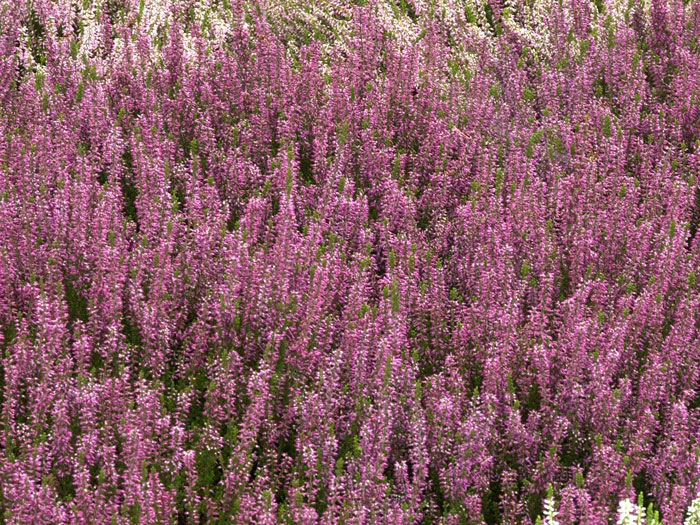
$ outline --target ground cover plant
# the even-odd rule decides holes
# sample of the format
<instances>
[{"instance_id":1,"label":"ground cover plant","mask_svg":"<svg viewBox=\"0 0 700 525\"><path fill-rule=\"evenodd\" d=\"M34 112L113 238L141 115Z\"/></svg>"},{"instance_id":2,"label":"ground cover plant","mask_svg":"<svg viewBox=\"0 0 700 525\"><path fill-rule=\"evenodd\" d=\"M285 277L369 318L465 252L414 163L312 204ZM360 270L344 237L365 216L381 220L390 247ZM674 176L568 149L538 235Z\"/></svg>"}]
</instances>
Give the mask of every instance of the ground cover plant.
<instances>
[{"instance_id":1,"label":"ground cover plant","mask_svg":"<svg viewBox=\"0 0 700 525\"><path fill-rule=\"evenodd\" d=\"M7 523L189 523L700 524L700 2L693 0L162 0L0 0L0 521Z\"/></svg>"}]
</instances>

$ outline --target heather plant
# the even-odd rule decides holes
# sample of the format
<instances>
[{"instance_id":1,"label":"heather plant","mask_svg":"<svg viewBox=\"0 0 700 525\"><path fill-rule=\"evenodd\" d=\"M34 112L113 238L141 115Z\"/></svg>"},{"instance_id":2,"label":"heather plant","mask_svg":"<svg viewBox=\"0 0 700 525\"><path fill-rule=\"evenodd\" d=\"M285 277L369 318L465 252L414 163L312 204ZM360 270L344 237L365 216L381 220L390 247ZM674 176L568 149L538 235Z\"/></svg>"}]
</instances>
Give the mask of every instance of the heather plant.
<instances>
[{"instance_id":1,"label":"heather plant","mask_svg":"<svg viewBox=\"0 0 700 525\"><path fill-rule=\"evenodd\" d=\"M693 500L693 501L688 509L686 518L683 525L692 525L700 523L700 495Z\"/></svg>"},{"instance_id":2,"label":"heather plant","mask_svg":"<svg viewBox=\"0 0 700 525\"><path fill-rule=\"evenodd\" d=\"M700 3L692 0L411 0L301 1L293 0L0 0L0 520L9 523L333 523L692 524L700 522L700 185Z\"/></svg>"}]
</instances>

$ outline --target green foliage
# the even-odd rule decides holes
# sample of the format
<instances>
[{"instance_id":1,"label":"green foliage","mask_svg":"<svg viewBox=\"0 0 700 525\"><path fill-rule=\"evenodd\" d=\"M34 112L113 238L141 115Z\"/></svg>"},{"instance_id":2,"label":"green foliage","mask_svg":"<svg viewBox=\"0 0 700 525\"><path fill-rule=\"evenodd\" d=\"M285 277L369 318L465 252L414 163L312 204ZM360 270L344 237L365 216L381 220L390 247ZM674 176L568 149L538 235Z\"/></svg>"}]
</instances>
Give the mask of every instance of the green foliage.
<instances>
[{"instance_id":1,"label":"green foliage","mask_svg":"<svg viewBox=\"0 0 700 525\"><path fill-rule=\"evenodd\" d=\"M534 154L534 147L538 144L541 139L543 135L544 131L540 129L533 133L529 139L526 148L526 154L527 158L532 158Z\"/></svg>"},{"instance_id":2,"label":"green foliage","mask_svg":"<svg viewBox=\"0 0 700 525\"><path fill-rule=\"evenodd\" d=\"M611 116L606 114L603 120L602 129L603 135L608 138L611 137L612 132L611 131Z\"/></svg>"}]
</instances>

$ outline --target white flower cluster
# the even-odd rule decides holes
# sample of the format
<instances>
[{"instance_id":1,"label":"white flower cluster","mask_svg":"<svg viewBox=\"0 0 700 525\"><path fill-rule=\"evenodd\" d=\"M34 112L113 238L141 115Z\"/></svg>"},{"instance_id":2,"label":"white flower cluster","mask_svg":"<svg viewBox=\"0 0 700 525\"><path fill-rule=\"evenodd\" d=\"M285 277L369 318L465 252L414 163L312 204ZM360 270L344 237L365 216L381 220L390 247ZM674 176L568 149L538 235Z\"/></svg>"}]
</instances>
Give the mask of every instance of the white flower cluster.
<instances>
[{"instance_id":1,"label":"white flower cluster","mask_svg":"<svg viewBox=\"0 0 700 525\"><path fill-rule=\"evenodd\" d=\"M141 14L140 22L141 30L146 32L151 42L154 43L160 30L164 29L172 25L173 21L173 17L171 7L171 2L168 0L164 0L156 2L144 0L140 5L139 10Z\"/></svg>"},{"instance_id":2,"label":"white flower cluster","mask_svg":"<svg viewBox=\"0 0 700 525\"><path fill-rule=\"evenodd\" d=\"M544 518L543 525L559 525L559 523L556 519L557 515L555 508L555 504L553 496L545 499L544 506Z\"/></svg>"},{"instance_id":3,"label":"white flower cluster","mask_svg":"<svg viewBox=\"0 0 700 525\"><path fill-rule=\"evenodd\" d=\"M617 525L634 525L641 524L645 516L645 511L643 507L635 505L628 497L619 503L618 510L618 518Z\"/></svg>"},{"instance_id":4,"label":"white flower cluster","mask_svg":"<svg viewBox=\"0 0 700 525\"><path fill-rule=\"evenodd\" d=\"M80 38L79 53L79 57L82 59L90 58L100 45L100 24L98 18L98 7L95 3L81 11L83 30Z\"/></svg>"},{"instance_id":5,"label":"white flower cluster","mask_svg":"<svg viewBox=\"0 0 700 525\"><path fill-rule=\"evenodd\" d=\"M700 525L700 492L698 492L697 496L691 504L688 510L688 514L684 522L684 525Z\"/></svg>"},{"instance_id":6,"label":"white flower cluster","mask_svg":"<svg viewBox=\"0 0 700 525\"><path fill-rule=\"evenodd\" d=\"M395 5L387 1L378 3L378 17L384 29L394 36L401 46L408 45L417 39L421 31L419 26L410 19L407 15L399 13Z\"/></svg>"},{"instance_id":7,"label":"white flower cluster","mask_svg":"<svg viewBox=\"0 0 700 525\"><path fill-rule=\"evenodd\" d=\"M617 525L663 525L658 516L658 511L652 511L651 505L648 517L640 496L637 504L633 503L628 497L619 502ZM544 502L544 520L537 519L539 524L546 525L559 525L555 508L555 502L550 488L547 497ZM700 491L690 505L683 525L700 525Z\"/></svg>"},{"instance_id":8,"label":"white flower cluster","mask_svg":"<svg viewBox=\"0 0 700 525\"><path fill-rule=\"evenodd\" d=\"M617 525L662 525L658 510L654 510L652 504L647 511L643 505L643 498L640 494L636 505L628 497L619 502L617 513L618 514ZM555 502L550 485L544 504L544 519L538 516L537 525L559 525L555 508ZM691 504L683 525L700 525L700 492Z\"/></svg>"}]
</instances>

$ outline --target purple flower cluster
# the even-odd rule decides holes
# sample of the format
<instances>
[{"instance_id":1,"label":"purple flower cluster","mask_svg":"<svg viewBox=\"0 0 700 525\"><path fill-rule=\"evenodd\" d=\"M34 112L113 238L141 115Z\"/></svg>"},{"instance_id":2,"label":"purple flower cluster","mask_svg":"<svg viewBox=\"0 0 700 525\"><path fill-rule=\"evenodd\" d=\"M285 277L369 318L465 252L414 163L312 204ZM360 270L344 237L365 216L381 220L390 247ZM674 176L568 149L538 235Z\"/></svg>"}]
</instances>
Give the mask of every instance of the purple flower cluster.
<instances>
[{"instance_id":1,"label":"purple flower cluster","mask_svg":"<svg viewBox=\"0 0 700 525\"><path fill-rule=\"evenodd\" d=\"M667 525L682 524L700 488L700 4L692 0L322 0L310 5L300 0L0 0L0 520L9 523L366 523L519 524L546 523L603 525L636 512L636 500Z\"/></svg>"}]
</instances>

